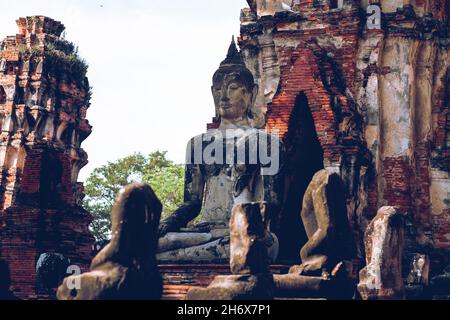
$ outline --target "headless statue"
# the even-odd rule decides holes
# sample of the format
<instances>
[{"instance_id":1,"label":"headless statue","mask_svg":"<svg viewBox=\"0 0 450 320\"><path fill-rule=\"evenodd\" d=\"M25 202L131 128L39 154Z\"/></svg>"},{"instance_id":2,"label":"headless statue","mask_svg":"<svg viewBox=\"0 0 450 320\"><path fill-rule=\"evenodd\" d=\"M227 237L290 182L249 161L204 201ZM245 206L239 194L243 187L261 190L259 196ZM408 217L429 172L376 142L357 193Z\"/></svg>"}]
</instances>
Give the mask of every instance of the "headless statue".
<instances>
[{"instance_id":1,"label":"headless statue","mask_svg":"<svg viewBox=\"0 0 450 320\"><path fill-rule=\"evenodd\" d=\"M162 291L162 281L157 268L155 256L156 252L158 235L158 228L162 206L152 189L147 185L135 183L126 187L120 191L111 213L112 227L112 238L109 244L100 251L92 261L90 271L81 275L67 277L57 291L57 299L62 300L97 300L160 299Z\"/></svg>"},{"instance_id":2,"label":"headless statue","mask_svg":"<svg viewBox=\"0 0 450 320\"><path fill-rule=\"evenodd\" d=\"M225 261L229 259L229 222L233 206L239 203L265 201L272 219L276 224L279 205L279 182L280 144L278 138L252 127L250 119L252 115L251 110L257 95L258 88L251 73L247 68L233 40L227 56L213 76L212 92L218 117L220 121L219 127L191 139L187 147L184 204L173 215L161 223L158 260L163 261ZM274 234L266 244L270 247L271 259L275 260L277 253L277 240ZM201 219L193 226L187 228L188 223L197 218L201 212ZM270 155L270 162L260 158L263 152L267 159Z\"/></svg>"},{"instance_id":3,"label":"headless statue","mask_svg":"<svg viewBox=\"0 0 450 320\"><path fill-rule=\"evenodd\" d=\"M266 244L266 239L270 234L268 229L269 219L266 215L266 204L263 202L255 203L242 203L234 206L232 212L232 216L230 220L231 247L230 268L233 275L227 275L217 276L210 284L207 288L193 288L189 290L186 296L187 300L227 300L272 299L274 295L274 283L273 276L269 270L268 248Z\"/></svg>"},{"instance_id":4,"label":"headless statue","mask_svg":"<svg viewBox=\"0 0 450 320\"><path fill-rule=\"evenodd\" d=\"M297 270L300 274L309 275L321 275L323 272L329 274L341 261L352 259L354 252L354 245L348 221L347 211L345 200L344 189L338 174L326 170L322 170L315 174L304 195L301 217L303 222L308 239L307 243L301 248L300 255L302 263Z\"/></svg>"},{"instance_id":5,"label":"headless statue","mask_svg":"<svg viewBox=\"0 0 450 320\"><path fill-rule=\"evenodd\" d=\"M351 297L353 290L349 275L350 270L348 270L355 253L354 244L348 221L344 190L341 180L338 174L325 170L321 170L315 174L304 195L301 217L308 239L307 243L301 248L300 255L302 264L291 267L288 275L275 275L275 284L278 291L285 294L297 296L305 294L311 296L321 296L339 298L347 298Z\"/></svg>"}]
</instances>

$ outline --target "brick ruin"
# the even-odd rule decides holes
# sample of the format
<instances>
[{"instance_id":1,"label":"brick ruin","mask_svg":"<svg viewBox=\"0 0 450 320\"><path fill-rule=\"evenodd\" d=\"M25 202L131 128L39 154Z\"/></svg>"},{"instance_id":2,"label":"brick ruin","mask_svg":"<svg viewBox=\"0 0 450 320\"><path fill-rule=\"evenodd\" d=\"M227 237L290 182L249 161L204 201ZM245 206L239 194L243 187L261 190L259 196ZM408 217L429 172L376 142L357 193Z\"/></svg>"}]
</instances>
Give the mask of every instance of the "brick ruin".
<instances>
[{"instance_id":1,"label":"brick ruin","mask_svg":"<svg viewBox=\"0 0 450 320\"><path fill-rule=\"evenodd\" d=\"M12 277L12 289L19 298L31 299L37 298L35 269L37 260L42 253L59 253L70 259L70 263L85 268L90 262L93 238L88 229L92 216L82 208L83 184L77 182L79 170L87 163L87 153L79 147L92 131L86 116L90 98L90 87L86 77L87 65L78 57L75 46L60 36L65 27L59 22L40 15L16 20L19 30L18 35L7 37L0 45L0 123L1 127L0 154L1 179L0 186L0 257L9 263Z\"/></svg>"},{"instance_id":2,"label":"brick ruin","mask_svg":"<svg viewBox=\"0 0 450 320\"><path fill-rule=\"evenodd\" d=\"M340 173L346 186L349 217L360 243L359 257L362 262L364 255L362 241L364 230L381 206L386 205L398 206L407 219L407 253L432 247L444 251L450 249L450 109L448 96L450 88L449 21L450 5L448 1L415 0L357 1L348 0L340 1L316 0L248 0L249 7L241 11L241 33L239 43L248 67L254 75L260 89L254 113L256 126L279 130L287 146L289 174L286 184L292 192L286 195L284 213L287 236L279 241L281 246L301 234L298 218L301 197L306 187L305 183L323 159L323 167ZM368 24L374 13L373 5L381 11L381 22L378 28ZM299 242L282 254L286 259L298 255ZM207 127L212 128L217 125L217 116Z\"/></svg>"}]
</instances>

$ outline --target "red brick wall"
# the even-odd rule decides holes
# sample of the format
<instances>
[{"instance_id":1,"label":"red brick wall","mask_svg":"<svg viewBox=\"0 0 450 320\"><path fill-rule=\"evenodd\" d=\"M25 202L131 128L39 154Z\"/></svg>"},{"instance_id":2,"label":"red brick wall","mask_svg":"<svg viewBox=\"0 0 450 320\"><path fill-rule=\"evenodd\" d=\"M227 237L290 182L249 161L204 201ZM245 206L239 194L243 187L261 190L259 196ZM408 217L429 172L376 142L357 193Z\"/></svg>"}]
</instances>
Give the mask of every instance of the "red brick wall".
<instances>
[{"instance_id":1,"label":"red brick wall","mask_svg":"<svg viewBox=\"0 0 450 320\"><path fill-rule=\"evenodd\" d=\"M346 100L345 93L342 88L347 89L356 97L362 86L365 71L357 70L356 65L360 41L360 17L356 6L353 10L335 11L329 12L326 6L320 9L313 6L313 0L306 0L293 7L294 11L299 12L301 17L285 13L258 20L259 27L244 27L240 40L241 47L258 45L257 38L263 28L270 30L274 27L274 38L281 74L278 91L268 107L266 129L277 128L284 136L289 129L288 123L297 95L302 91L306 94L315 123L317 134L324 152L325 163L338 164L342 153L351 154L351 147L346 144L338 123L340 116L345 116L350 105ZM450 118L446 100L450 95L444 88L438 90L433 96L433 143L419 141L411 149L412 155L407 157L389 158L383 159L382 154L373 154L373 166L380 159L376 167L369 168L368 179L366 179L367 205L363 212L365 218L371 219L376 213L379 207L386 204L400 207L404 214L413 216L417 227L428 233L431 229L438 246L448 246L449 242L450 217L447 213L437 216L431 215L431 168L438 166L441 170L450 171ZM390 30L373 30L366 33L388 33L395 37L415 36L401 28L390 28ZM328 76L339 76L341 87L325 86L322 78L324 74ZM445 18L444 7L438 4L432 4L430 8L434 13L434 18L441 19ZM337 96L342 105L339 116L330 106L331 96ZM339 45L333 46L325 40L330 38ZM384 19L403 19L392 15ZM324 58L323 52L329 55L330 59ZM383 152L381 145L377 152ZM422 4L415 3L416 8ZM410 128L413 133L415 128Z\"/></svg>"},{"instance_id":2,"label":"red brick wall","mask_svg":"<svg viewBox=\"0 0 450 320\"><path fill-rule=\"evenodd\" d=\"M317 61L312 51L300 45L296 50L285 48L280 49L279 55L282 62L281 69L281 82L279 92L274 98L272 103L268 108L266 129L271 130L275 129L279 130L281 136L285 136L288 130L288 124L295 102L296 97L300 92L304 92L308 98L308 101L314 120L318 137L324 152L324 158L332 163L339 160L339 148L337 145L337 129L336 120L333 112L330 107L330 96L321 82L317 65Z\"/></svg>"},{"instance_id":3,"label":"red brick wall","mask_svg":"<svg viewBox=\"0 0 450 320\"><path fill-rule=\"evenodd\" d=\"M22 299L31 299L35 297L35 287L36 283L35 266L38 256L36 245L36 241L39 212L33 208L21 208L18 212L9 210L4 213L6 226L0 229L0 258L5 259L9 264L12 281L11 288L17 296Z\"/></svg>"},{"instance_id":4,"label":"red brick wall","mask_svg":"<svg viewBox=\"0 0 450 320\"><path fill-rule=\"evenodd\" d=\"M70 259L71 264L80 266L83 271L87 271L91 258L91 245L94 240L87 228L91 220L89 215L74 209L59 210L55 209L40 210L34 207L21 205L10 207L3 213L6 226L0 229L0 258L5 259L9 263L12 281L12 289L17 296L22 299L37 299L36 288L36 263L41 253L59 253Z\"/></svg>"},{"instance_id":5,"label":"red brick wall","mask_svg":"<svg viewBox=\"0 0 450 320\"><path fill-rule=\"evenodd\" d=\"M23 174L20 183L20 192L26 194L33 194L39 192L40 182L41 169L42 157L42 150L32 150L28 152L25 160L25 164L23 170Z\"/></svg>"},{"instance_id":6,"label":"red brick wall","mask_svg":"<svg viewBox=\"0 0 450 320\"><path fill-rule=\"evenodd\" d=\"M79 207L74 206L74 195L70 178L70 161L68 156L51 148L50 152L56 153L56 159L61 162L63 170L61 180L60 203L51 205L40 203L39 190L42 171L43 153L48 151L44 148L31 150L26 156L23 175L20 184L19 195L16 202L10 207L0 213L4 225L0 230L0 258L5 259L10 266L12 281L12 289L17 296L22 299L34 299L38 298L36 291L36 276L35 271L37 259L41 253L59 253L70 259L72 264L80 266L85 272L88 268L91 258L91 244L95 241L87 228L92 219L89 214Z\"/></svg>"},{"instance_id":7,"label":"red brick wall","mask_svg":"<svg viewBox=\"0 0 450 320\"><path fill-rule=\"evenodd\" d=\"M430 168L431 168L430 161L431 154L429 144L421 141L417 146L416 145L414 158L415 162L415 179L412 183L415 188L414 193L415 206L414 209L416 216L417 223L418 223L425 229L429 229L431 222L431 206L430 187L431 183Z\"/></svg>"},{"instance_id":8,"label":"red brick wall","mask_svg":"<svg viewBox=\"0 0 450 320\"><path fill-rule=\"evenodd\" d=\"M398 206L403 215L407 215L412 214L412 202L414 183L413 176L413 172L408 158L404 157L399 157L397 158L387 158L382 161L383 168L381 173L385 183L383 199L387 202L385 204Z\"/></svg>"}]
</instances>

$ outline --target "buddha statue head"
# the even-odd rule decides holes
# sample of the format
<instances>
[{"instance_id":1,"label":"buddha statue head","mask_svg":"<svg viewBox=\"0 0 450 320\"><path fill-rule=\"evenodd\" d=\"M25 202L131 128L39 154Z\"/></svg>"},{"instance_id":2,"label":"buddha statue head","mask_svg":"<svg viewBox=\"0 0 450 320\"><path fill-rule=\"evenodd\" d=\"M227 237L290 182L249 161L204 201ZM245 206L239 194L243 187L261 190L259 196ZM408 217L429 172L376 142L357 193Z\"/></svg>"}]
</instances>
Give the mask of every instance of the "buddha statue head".
<instances>
[{"instance_id":1,"label":"buddha statue head","mask_svg":"<svg viewBox=\"0 0 450 320\"><path fill-rule=\"evenodd\" d=\"M233 37L226 59L220 65L213 77L212 91L217 115L219 116L221 125L225 123L229 123L240 126L250 126L249 118L252 119L252 107L256 98L258 90L258 86L254 83L254 79L252 74L245 64L241 56L236 47Z\"/></svg>"}]
</instances>

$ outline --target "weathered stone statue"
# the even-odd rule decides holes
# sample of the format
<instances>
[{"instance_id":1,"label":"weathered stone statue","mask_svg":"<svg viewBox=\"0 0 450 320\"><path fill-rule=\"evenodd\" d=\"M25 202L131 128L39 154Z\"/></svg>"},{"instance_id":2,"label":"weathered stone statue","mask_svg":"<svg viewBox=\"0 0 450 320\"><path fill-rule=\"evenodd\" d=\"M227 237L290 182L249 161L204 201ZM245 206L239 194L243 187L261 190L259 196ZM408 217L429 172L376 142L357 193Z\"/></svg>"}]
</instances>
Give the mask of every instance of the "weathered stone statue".
<instances>
[{"instance_id":1,"label":"weathered stone statue","mask_svg":"<svg viewBox=\"0 0 450 320\"><path fill-rule=\"evenodd\" d=\"M339 175L324 169L315 174L306 191L304 196L301 217L308 239L307 243L301 248L300 255L302 264L299 266L292 267L291 271L303 275L308 275L319 276L323 274L329 274L340 262L353 260L355 252L355 247L349 225L345 200L344 188Z\"/></svg>"},{"instance_id":2,"label":"weathered stone statue","mask_svg":"<svg viewBox=\"0 0 450 320\"><path fill-rule=\"evenodd\" d=\"M308 239L307 243L301 248L300 255L303 264L291 267L288 275L275 275L276 289L284 294L291 294L299 296L319 296L341 298L351 298L352 290L348 270L355 253L355 248L348 221L344 191L339 175L326 170L321 170L315 174L304 195L301 217Z\"/></svg>"},{"instance_id":3,"label":"weathered stone statue","mask_svg":"<svg viewBox=\"0 0 450 320\"><path fill-rule=\"evenodd\" d=\"M162 291L162 282L157 268L155 256L157 247L158 233L158 228L162 206L152 189L147 185L135 183L124 188L119 194L111 213L112 227L112 238L109 244L98 253L91 263L90 272L68 277L58 289L57 296L58 300L88 300L141 299L160 299Z\"/></svg>"},{"instance_id":4,"label":"weathered stone statue","mask_svg":"<svg viewBox=\"0 0 450 320\"><path fill-rule=\"evenodd\" d=\"M211 261L220 260L226 261L229 257L229 221L233 206L238 203L266 201L268 215L276 215L279 207L278 195L281 189L277 184L280 159L280 144L278 138L251 127L249 119L252 113L252 108L258 89L252 74L247 68L233 40L227 56L213 76L212 92L217 114L220 118L220 126L190 140L187 148L184 204L169 218L161 223L158 261ZM275 260L277 253L277 238L272 234L267 244L271 249L271 258ZM201 218L195 226L185 227L201 213Z\"/></svg>"},{"instance_id":5,"label":"weathered stone statue","mask_svg":"<svg viewBox=\"0 0 450 320\"><path fill-rule=\"evenodd\" d=\"M399 211L393 207L386 207L379 209L377 215L368 226L365 234L366 266L360 272L358 290L364 300L383 300L404 299L404 288L402 274L402 260L404 236L404 225L403 218Z\"/></svg>"},{"instance_id":6,"label":"weathered stone statue","mask_svg":"<svg viewBox=\"0 0 450 320\"><path fill-rule=\"evenodd\" d=\"M267 237L270 237L269 226L269 218L266 211L266 204L262 202L256 203L247 203L237 204L233 207L233 211L230 224L231 244L230 253L231 251L230 265L233 275L225 276L217 276L207 288L194 288L189 290L187 296L187 300L230 300L253 299L273 299L274 291L273 275L269 273L269 264L268 249L266 243Z\"/></svg>"}]
</instances>

